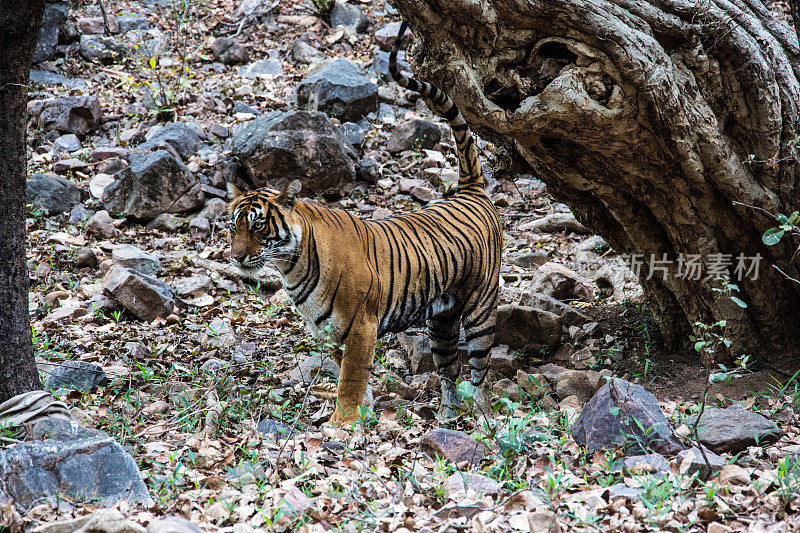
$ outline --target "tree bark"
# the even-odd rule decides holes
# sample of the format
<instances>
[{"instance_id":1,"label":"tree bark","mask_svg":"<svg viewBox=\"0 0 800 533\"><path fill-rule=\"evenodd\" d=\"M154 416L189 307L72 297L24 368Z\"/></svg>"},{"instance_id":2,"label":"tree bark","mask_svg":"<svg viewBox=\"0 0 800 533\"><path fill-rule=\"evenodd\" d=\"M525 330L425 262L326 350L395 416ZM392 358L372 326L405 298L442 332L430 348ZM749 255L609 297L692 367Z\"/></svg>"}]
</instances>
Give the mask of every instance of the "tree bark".
<instances>
[{"instance_id":1,"label":"tree bark","mask_svg":"<svg viewBox=\"0 0 800 533\"><path fill-rule=\"evenodd\" d=\"M799 243L788 238L772 248L762 244L761 234L778 223L768 214L789 213L800 207L796 146L800 92L797 37L791 28L778 21L759 0L487 0L393 0L417 38L412 50L417 76L442 87L458 105L475 131L528 165L557 199L568 204L582 223L603 236L619 252L645 254L641 280L663 334L685 347L695 322L728 321L726 332L738 352L797 355L800 341L800 287L776 271L772 265L799 279L797 265L790 260ZM706 276L719 253L732 255L733 264L725 269L742 291L738 295L748 306L745 310L715 290L720 284L716 275ZM704 268L700 280L681 278L677 262L679 254L700 254ZM761 256L759 276L738 281L735 268L737 256ZM650 256L672 260L667 277L648 277Z\"/></svg>"},{"instance_id":2,"label":"tree bark","mask_svg":"<svg viewBox=\"0 0 800 533\"><path fill-rule=\"evenodd\" d=\"M26 260L25 191L26 179L26 141L27 87L31 61L40 27L45 0L31 0L24 2L7 3L0 11L0 403L18 394L41 388L33 351L28 306L28 274Z\"/></svg>"}]
</instances>

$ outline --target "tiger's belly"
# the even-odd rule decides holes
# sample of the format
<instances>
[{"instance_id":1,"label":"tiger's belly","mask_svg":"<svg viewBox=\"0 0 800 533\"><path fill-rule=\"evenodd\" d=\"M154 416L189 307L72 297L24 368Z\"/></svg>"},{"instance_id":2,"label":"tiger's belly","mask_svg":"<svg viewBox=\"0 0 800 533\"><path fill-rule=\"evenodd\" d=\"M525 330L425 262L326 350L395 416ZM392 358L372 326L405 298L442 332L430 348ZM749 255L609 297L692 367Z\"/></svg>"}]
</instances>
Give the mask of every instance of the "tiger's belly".
<instances>
[{"instance_id":1,"label":"tiger's belly","mask_svg":"<svg viewBox=\"0 0 800 533\"><path fill-rule=\"evenodd\" d=\"M381 319L378 331L378 338L388 333L395 333L402 332L432 317L442 315L453 311L456 306L456 300L453 295L445 294L426 301L416 298L411 298L404 309L397 305L387 311Z\"/></svg>"}]
</instances>

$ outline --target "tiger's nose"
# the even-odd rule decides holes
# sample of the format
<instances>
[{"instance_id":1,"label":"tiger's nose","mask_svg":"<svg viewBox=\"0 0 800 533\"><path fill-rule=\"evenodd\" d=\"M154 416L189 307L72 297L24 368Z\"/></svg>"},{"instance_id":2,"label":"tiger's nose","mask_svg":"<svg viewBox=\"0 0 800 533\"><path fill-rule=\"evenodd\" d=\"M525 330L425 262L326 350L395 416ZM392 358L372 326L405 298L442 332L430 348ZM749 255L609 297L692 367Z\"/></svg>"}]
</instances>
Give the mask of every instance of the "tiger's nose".
<instances>
[{"instance_id":1,"label":"tiger's nose","mask_svg":"<svg viewBox=\"0 0 800 533\"><path fill-rule=\"evenodd\" d=\"M249 255L246 253L232 253L231 257L237 262L241 264L243 264Z\"/></svg>"}]
</instances>

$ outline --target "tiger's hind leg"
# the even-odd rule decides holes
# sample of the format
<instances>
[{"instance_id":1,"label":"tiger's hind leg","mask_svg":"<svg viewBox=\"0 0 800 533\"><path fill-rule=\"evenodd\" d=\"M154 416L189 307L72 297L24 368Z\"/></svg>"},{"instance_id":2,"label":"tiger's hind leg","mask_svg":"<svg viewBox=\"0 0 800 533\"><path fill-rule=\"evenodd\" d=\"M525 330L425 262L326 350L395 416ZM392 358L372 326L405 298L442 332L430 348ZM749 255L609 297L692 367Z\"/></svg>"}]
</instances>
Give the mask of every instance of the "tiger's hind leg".
<instances>
[{"instance_id":1,"label":"tiger's hind leg","mask_svg":"<svg viewBox=\"0 0 800 533\"><path fill-rule=\"evenodd\" d=\"M463 316L463 321L469 357L470 380L477 393L476 402L479 412L486 416L491 412L491 389L487 381L490 354L494 341L496 318L496 304L476 307Z\"/></svg>"},{"instance_id":2,"label":"tiger's hind leg","mask_svg":"<svg viewBox=\"0 0 800 533\"><path fill-rule=\"evenodd\" d=\"M427 320L427 326L432 345L432 353L441 381L441 402L440 415L446 419L454 418L458 413L457 408L462 404L456 390L456 379L459 374L458 348L460 324L459 315L451 311L445 314L437 315Z\"/></svg>"}]
</instances>

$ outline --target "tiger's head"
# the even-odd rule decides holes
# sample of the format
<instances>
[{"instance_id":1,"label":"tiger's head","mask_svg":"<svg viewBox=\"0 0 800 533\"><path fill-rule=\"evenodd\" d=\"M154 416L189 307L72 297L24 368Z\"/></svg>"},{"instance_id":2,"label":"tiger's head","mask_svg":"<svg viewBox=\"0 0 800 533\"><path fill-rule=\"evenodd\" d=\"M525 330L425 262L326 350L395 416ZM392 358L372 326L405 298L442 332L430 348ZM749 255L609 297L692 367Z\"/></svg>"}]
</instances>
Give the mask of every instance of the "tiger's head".
<instances>
[{"instance_id":1,"label":"tiger's head","mask_svg":"<svg viewBox=\"0 0 800 533\"><path fill-rule=\"evenodd\" d=\"M230 217L231 255L232 262L244 270L259 270L269 261L285 261L294 255L301 241L302 229L296 218L295 207L301 187L301 181L293 180L280 192L264 189L244 193L232 183L228 183L228 192L231 199L229 206Z\"/></svg>"}]
</instances>

